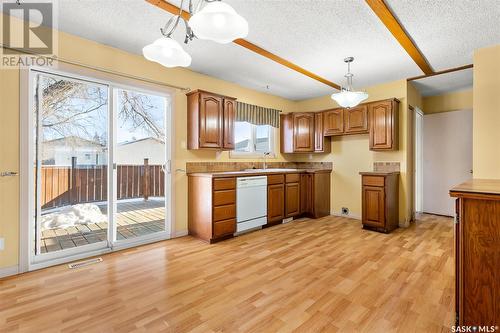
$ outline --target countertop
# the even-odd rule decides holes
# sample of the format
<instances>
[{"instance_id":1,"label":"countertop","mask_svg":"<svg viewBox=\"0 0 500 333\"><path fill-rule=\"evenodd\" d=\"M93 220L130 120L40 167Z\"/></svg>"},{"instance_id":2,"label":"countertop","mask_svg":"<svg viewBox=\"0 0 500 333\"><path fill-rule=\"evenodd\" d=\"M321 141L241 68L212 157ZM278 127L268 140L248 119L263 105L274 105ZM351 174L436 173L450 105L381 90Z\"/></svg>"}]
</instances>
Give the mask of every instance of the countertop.
<instances>
[{"instance_id":1,"label":"countertop","mask_svg":"<svg viewBox=\"0 0 500 333\"><path fill-rule=\"evenodd\" d=\"M276 174L299 173L330 173L333 171L330 169L300 169L278 170L268 169L264 170L260 169L254 170L231 171L219 172L202 172L188 173L187 176L200 177L215 177L219 178L226 177L251 176L265 175Z\"/></svg>"},{"instance_id":2,"label":"countertop","mask_svg":"<svg viewBox=\"0 0 500 333\"><path fill-rule=\"evenodd\" d=\"M500 179L472 179L452 188L450 191L450 195L453 197L464 196L464 194L479 194L496 195L500 195Z\"/></svg>"},{"instance_id":3,"label":"countertop","mask_svg":"<svg viewBox=\"0 0 500 333\"><path fill-rule=\"evenodd\" d=\"M359 172L360 175L365 175L382 176L393 175L400 174L400 172L398 171L368 171L366 172Z\"/></svg>"}]
</instances>

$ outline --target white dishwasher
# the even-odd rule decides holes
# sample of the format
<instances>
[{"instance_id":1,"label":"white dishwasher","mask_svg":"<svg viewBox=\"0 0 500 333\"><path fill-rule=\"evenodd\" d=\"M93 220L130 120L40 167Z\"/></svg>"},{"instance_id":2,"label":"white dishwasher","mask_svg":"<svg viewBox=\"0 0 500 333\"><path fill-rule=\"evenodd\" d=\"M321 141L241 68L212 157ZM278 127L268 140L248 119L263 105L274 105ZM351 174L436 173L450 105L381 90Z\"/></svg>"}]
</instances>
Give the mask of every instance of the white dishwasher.
<instances>
[{"instance_id":1,"label":"white dishwasher","mask_svg":"<svg viewBox=\"0 0 500 333\"><path fill-rule=\"evenodd\" d=\"M254 176L250 177L238 177L236 187L237 191L236 193L237 233L259 227L267 223L267 176Z\"/></svg>"}]
</instances>

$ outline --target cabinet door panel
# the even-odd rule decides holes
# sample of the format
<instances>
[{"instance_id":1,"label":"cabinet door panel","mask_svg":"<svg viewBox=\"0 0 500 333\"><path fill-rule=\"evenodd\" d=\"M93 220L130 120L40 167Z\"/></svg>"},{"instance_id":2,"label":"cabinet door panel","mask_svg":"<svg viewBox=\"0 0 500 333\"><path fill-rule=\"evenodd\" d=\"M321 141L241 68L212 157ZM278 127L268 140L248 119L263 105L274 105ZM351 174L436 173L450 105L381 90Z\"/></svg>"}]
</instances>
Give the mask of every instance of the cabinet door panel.
<instances>
[{"instance_id":1,"label":"cabinet door panel","mask_svg":"<svg viewBox=\"0 0 500 333\"><path fill-rule=\"evenodd\" d=\"M344 133L347 134L368 133L368 109L366 105L362 105L360 106L344 110Z\"/></svg>"},{"instance_id":2,"label":"cabinet door panel","mask_svg":"<svg viewBox=\"0 0 500 333\"><path fill-rule=\"evenodd\" d=\"M310 113L293 113L294 149L295 152L310 152L314 151L314 114Z\"/></svg>"},{"instance_id":3,"label":"cabinet door panel","mask_svg":"<svg viewBox=\"0 0 500 333\"><path fill-rule=\"evenodd\" d=\"M382 101L380 102L376 102L369 105L370 133L369 139L370 143L370 150L386 150L397 149L397 111L398 113L397 105L399 104L392 101Z\"/></svg>"},{"instance_id":4,"label":"cabinet door panel","mask_svg":"<svg viewBox=\"0 0 500 333\"><path fill-rule=\"evenodd\" d=\"M199 144L200 148L222 148L223 144L222 126L223 116L223 102L221 97L204 93L200 97Z\"/></svg>"},{"instance_id":5,"label":"cabinet door panel","mask_svg":"<svg viewBox=\"0 0 500 333\"><path fill-rule=\"evenodd\" d=\"M324 144L325 141L323 131L324 133L323 118L323 114L321 113L317 113L313 116L315 117L315 122L314 131L315 135L314 142L314 151L319 152L324 152L325 149Z\"/></svg>"},{"instance_id":6,"label":"cabinet door panel","mask_svg":"<svg viewBox=\"0 0 500 333\"><path fill-rule=\"evenodd\" d=\"M285 217L292 217L300 214L300 186L298 182L296 183L289 183L285 184Z\"/></svg>"},{"instance_id":7,"label":"cabinet door panel","mask_svg":"<svg viewBox=\"0 0 500 333\"><path fill-rule=\"evenodd\" d=\"M343 109L340 108L326 111L325 111L323 115L324 127L324 136L341 135L344 133L344 114Z\"/></svg>"},{"instance_id":8,"label":"cabinet door panel","mask_svg":"<svg viewBox=\"0 0 500 333\"><path fill-rule=\"evenodd\" d=\"M363 224L366 224L378 227L385 227L385 197L384 188L380 187L363 186L362 191L362 214Z\"/></svg>"},{"instance_id":9,"label":"cabinet door panel","mask_svg":"<svg viewBox=\"0 0 500 333\"><path fill-rule=\"evenodd\" d=\"M223 127L223 149L234 149L234 136L235 114L235 101L231 99L224 99L224 106L223 115L224 113L223 122L224 126Z\"/></svg>"},{"instance_id":10,"label":"cabinet door panel","mask_svg":"<svg viewBox=\"0 0 500 333\"><path fill-rule=\"evenodd\" d=\"M285 195L284 184L276 184L272 185L268 185L268 223L273 222L281 221L285 216L284 211L285 199Z\"/></svg>"},{"instance_id":11,"label":"cabinet door panel","mask_svg":"<svg viewBox=\"0 0 500 333\"><path fill-rule=\"evenodd\" d=\"M308 174L302 174L300 180L300 212L304 214L313 214L313 188L312 175Z\"/></svg>"}]
</instances>

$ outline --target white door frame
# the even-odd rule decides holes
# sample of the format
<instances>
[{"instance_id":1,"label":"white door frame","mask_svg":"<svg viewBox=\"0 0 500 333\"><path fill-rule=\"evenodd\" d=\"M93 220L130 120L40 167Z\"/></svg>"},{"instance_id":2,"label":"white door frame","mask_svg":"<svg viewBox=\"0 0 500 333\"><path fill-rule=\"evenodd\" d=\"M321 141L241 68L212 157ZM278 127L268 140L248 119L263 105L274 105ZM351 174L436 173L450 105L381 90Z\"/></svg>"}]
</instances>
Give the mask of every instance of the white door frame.
<instances>
[{"instance_id":1,"label":"white door frame","mask_svg":"<svg viewBox=\"0 0 500 333\"><path fill-rule=\"evenodd\" d=\"M414 164L415 168L414 173L415 180L414 197L415 212L423 212L423 112L419 108L415 108L414 129L414 143L415 141L414 150Z\"/></svg>"},{"instance_id":2,"label":"white door frame","mask_svg":"<svg viewBox=\"0 0 500 333\"><path fill-rule=\"evenodd\" d=\"M172 127L175 93L174 89L163 87L154 87L140 83L130 84L131 79L116 77L94 78L88 75L82 75L82 69L62 64L58 64L63 70L34 66L20 70L20 196L19 257L19 273L72 261L91 256L98 255L116 250L171 238L175 233L174 215L172 202L174 190L172 179L171 164L173 136ZM32 71L43 72L91 82L108 86L109 95L108 116L110 129L108 136L115 132L111 126L115 126L113 116L114 112L113 101L110 97L114 87L126 87L135 91L141 91L156 95L161 95L169 99L165 116L167 144L166 149L167 169L165 175L165 200L166 204L165 225L165 231L133 239L129 242L114 242L114 223L110 223L114 217L115 193L112 189L115 184L114 178L110 177L114 172L112 163L114 139L109 137L108 144L109 153L108 160L108 177L113 185L108 187L108 241L91 244L75 248L63 250L41 256L42 261L36 260L33 251L33 220L35 200L32 194L34 181L33 168L34 155L33 142L33 122L31 92L33 88ZM83 247L85 252L80 252ZM110 200L114 205L109 204Z\"/></svg>"}]
</instances>

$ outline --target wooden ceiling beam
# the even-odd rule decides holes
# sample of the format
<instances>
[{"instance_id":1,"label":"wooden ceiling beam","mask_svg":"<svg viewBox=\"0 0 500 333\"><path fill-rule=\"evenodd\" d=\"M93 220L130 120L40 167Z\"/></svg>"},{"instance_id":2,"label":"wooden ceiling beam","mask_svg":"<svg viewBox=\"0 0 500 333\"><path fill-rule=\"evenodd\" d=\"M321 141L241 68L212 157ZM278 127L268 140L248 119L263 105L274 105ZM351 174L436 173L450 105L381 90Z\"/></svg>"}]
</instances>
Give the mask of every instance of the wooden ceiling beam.
<instances>
[{"instance_id":1,"label":"wooden ceiling beam","mask_svg":"<svg viewBox=\"0 0 500 333\"><path fill-rule=\"evenodd\" d=\"M424 56L396 18L383 0L365 0L372 10L379 18L400 44L425 74L428 75L435 73L432 68Z\"/></svg>"},{"instance_id":2,"label":"wooden ceiling beam","mask_svg":"<svg viewBox=\"0 0 500 333\"><path fill-rule=\"evenodd\" d=\"M467 69L473 68L473 64L470 64L458 67L457 67L439 71L437 71L431 74L427 74L413 77L407 79L407 81L412 81L425 78L443 74L459 71Z\"/></svg>"},{"instance_id":3,"label":"wooden ceiling beam","mask_svg":"<svg viewBox=\"0 0 500 333\"><path fill-rule=\"evenodd\" d=\"M260 55L282 65L299 73L309 77L313 79L338 90L340 90L341 86L317 75L285 59L262 48L244 39L236 39L234 43ZM177 15L181 13L181 15L184 19L189 20L190 14L184 10L180 12L180 8L167 2L163 0L144 0L147 2L172 14Z\"/></svg>"}]
</instances>

